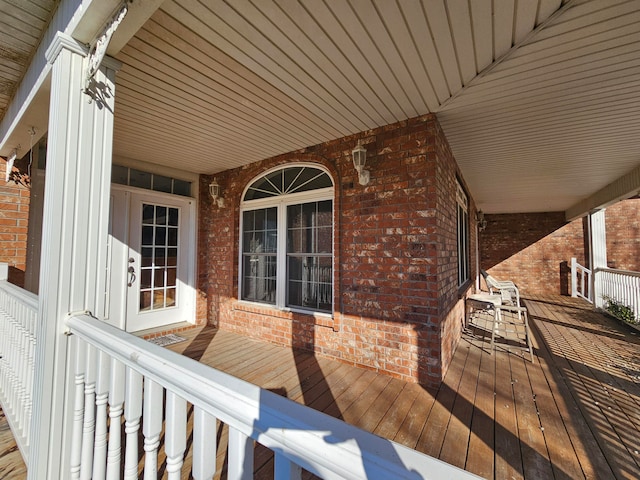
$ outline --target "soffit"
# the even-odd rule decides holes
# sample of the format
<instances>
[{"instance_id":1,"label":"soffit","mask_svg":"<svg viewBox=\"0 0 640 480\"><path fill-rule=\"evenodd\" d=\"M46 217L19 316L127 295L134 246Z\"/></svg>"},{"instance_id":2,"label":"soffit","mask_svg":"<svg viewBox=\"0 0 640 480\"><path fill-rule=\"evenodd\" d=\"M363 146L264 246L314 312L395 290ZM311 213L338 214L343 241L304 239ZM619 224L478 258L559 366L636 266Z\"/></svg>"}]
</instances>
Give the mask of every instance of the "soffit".
<instances>
[{"instance_id":1,"label":"soffit","mask_svg":"<svg viewBox=\"0 0 640 480\"><path fill-rule=\"evenodd\" d=\"M8 105L32 58L35 51L39 44L44 31L52 17L60 0L0 0L0 121L3 117Z\"/></svg>"},{"instance_id":2,"label":"soffit","mask_svg":"<svg viewBox=\"0 0 640 480\"><path fill-rule=\"evenodd\" d=\"M527 35L561 6L561 0L522 2L503 0L493 14L490 1L467 1L301 0L207 2L203 0L167 0L117 56L124 64L117 77L115 153L204 173L212 173L426 113L437 112L443 103Z\"/></svg>"},{"instance_id":3,"label":"soffit","mask_svg":"<svg viewBox=\"0 0 640 480\"><path fill-rule=\"evenodd\" d=\"M487 212L555 211L568 209L622 177L629 175L640 162L640 1L606 1L579 2L552 21L488 73L478 77L441 111L438 116L471 191L479 206ZM625 192L612 190L607 196L614 199Z\"/></svg>"}]
</instances>

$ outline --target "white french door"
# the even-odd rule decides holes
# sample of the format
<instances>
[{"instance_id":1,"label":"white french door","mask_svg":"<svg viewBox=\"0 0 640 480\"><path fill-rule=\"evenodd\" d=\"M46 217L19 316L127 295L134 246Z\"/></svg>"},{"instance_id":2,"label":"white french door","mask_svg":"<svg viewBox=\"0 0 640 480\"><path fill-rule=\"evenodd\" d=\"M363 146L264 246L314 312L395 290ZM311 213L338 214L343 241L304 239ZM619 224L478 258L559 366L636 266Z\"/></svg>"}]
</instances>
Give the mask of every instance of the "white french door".
<instances>
[{"instance_id":1,"label":"white french door","mask_svg":"<svg viewBox=\"0 0 640 480\"><path fill-rule=\"evenodd\" d=\"M171 195L124 190L114 187L112 197L112 225L110 315L112 322L128 331L138 331L184 321L194 321L194 256L193 199Z\"/></svg>"}]
</instances>

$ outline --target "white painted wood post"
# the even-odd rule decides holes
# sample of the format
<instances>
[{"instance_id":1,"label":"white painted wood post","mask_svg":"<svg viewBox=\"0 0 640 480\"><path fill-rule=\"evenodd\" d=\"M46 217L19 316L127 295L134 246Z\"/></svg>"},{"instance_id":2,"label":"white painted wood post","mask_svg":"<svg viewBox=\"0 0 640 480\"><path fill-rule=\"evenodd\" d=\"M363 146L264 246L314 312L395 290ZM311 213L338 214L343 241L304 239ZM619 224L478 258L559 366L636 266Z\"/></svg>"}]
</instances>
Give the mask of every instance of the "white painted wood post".
<instances>
[{"instance_id":1,"label":"white painted wood post","mask_svg":"<svg viewBox=\"0 0 640 480\"><path fill-rule=\"evenodd\" d=\"M143 427L145 456L144 461L144 480L157 480L158 460L158 450L160 443L160 436L162 431L163 413L163 387L146 377L144 381Z\"/></svg>"},{"instance_id":2,"label":"white painted wood post","mask_svg":"<svg viewBox=\"0 0 640 480\"><path fill-rule=\"evenodd\" d=\"M58 33L47 50L46 59L52 65L48 136L47 166L43 222L38 325L35 354L34 405L31 435L33 441L28 467L28 480L46 480L70 477L73 408L74 370L66 363L72 361L64 326L65 316L72 312L89 311L100 317L104 302L108 225L115 87L115 72L119 66L118 62L106 58L96 76L95 81L104 87L105 94L99 102L83 93L87 47L64 34Z\"/></svg>"},{"instance_id":3,"label":"white painted wood post","mask_svg":"<svg viewBox=\"0 0 640 480\"><path fill-rule=\"evenodd\" d=\"M107 455L107 467L106 478L109 480L120 480L121 455L121 419L124 410L125 390L125 366L119 360L111 359L111 374L109 392L109 435Z\"/></svg>"},{"instance_id":4,"label":"white painted wood post","mask_svg":"<svg viewBox=\"0 0 640 480\"><path fill-rule=\"evenodd\" d=\"M576 297L578 296L577 279L577 260L574 256L571 259L571 296L575 298Z\"/></svg>"},{"instance_id":5,"label":"white painted wood post","mask_svg":"<svg viewBox=\"0 0 640 480\"><path fill-rule=\"evenodd\" d=\"M301 478L302 468L298 465L292 462L282 454L276 452L274 456L274 480L300 480Z\"/></svg>"},{"instance_id":6,"label":"white painted wood post","mask_svg":"<svg viewBox=\"0 0 640 480\"><path fill-rule=\"evenodd\" d=\"M216 418L208 414L202 409L198 407L194 407L193 434L193 460L192 475L195 480L209 480L213 478L216 470L216 442L217 438L216 423Z\"/></svg>"},{"instance_id":7,"label":"white painted wood post","mask_svg":"<svg viewBox=\"0 0 640 480\"><path fill-rule=\"evenodd\" d=\"M591 266L593 287L591 291L593 292L593 303L598 308L604 307L604 301L602 298L602 285L601 287L602 275L597 269L603 268L607 268L606 224L605 221L605 209L589 214L589 229L591 252Z\"/></svg>"},{"instance_id":8,"label":"white painted wood post","mask_svg":"<svg viewBox=\"0 0 640 480\"><path fill-rule=\"evenodd\" d=\"M166 397L166 427L165 440L166 468L168 480L180 480L181 476L181 471L184 461L184 455L186 448L186 441L187 405L185 400L173 392L167 390Z\"/></svg>"},{"instance_id":9,"label":"white painted wood post","mask_svg":"<svg viewBox=\"0 0 640 480\"><path fill-rule=\"evenodd\" d=\"M131 368L127 368L127 378L125 408L125 430L126 438L124 476L124 480L138 480L138 435L140 428L140 422L142 414L142 375Z\"/></svg>"},{"instance_id":10,"label":"white painted wood post","mask_svg":"<svg viewBox=\"0 0 640 480\"><path fill-rule=\"evenodd\" d=\"M249 437L237 429L230 426L228 436L228 480L251 480L253 477L254 441Z\"/></svg>"}]
</instances>

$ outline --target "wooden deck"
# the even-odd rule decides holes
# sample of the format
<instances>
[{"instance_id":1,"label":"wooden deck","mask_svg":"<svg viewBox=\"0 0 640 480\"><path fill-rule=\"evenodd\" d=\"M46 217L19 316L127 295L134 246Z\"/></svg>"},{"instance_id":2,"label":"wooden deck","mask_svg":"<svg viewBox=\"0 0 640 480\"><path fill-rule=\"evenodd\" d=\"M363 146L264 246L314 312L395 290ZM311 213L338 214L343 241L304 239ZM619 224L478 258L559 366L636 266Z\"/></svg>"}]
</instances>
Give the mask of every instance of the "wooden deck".
<instances>
[{"instance_id":1,"label":"wooden deck","mask_svg":"<svg viewBox=\"0 0 640 480\"><path fill-rule=\"evenodd\" d=\"M594 311L585 302L565 297L538 297L526 299L532 324L535 361L531 364L517 339L498 339L494 355L489 352L490 330L482 317L475 318L463 336L445 380L437 392L340 363L209 328L180 333L187 341L167 347L200 361L375 433L436 457L487 478L504 479L510 478L547 479L555 478L640 479L640 333ZM257 448L255 461L257 478L271 478L272 460L267 451ZM23 473L3 477L8 448L0 436L0 478L24 478ZM222 434L218 464L223 467L225 439Z\"/></svg>"}]
</instances>

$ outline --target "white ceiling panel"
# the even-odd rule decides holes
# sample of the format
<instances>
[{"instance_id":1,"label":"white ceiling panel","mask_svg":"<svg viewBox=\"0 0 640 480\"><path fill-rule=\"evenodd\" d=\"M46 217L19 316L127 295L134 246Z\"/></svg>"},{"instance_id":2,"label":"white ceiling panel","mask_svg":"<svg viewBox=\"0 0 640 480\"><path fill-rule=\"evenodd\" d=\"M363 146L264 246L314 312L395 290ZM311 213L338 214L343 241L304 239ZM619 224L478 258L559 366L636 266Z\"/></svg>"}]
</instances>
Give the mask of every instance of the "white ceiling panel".
<instances>
[{"instance_id":1,"label":"white ceiling panel","mask_svg":"<svg viewBox=\"0 0 640 480\"><path fill-rule=\"evenodd\" d=\"M167 0L115 56L124 64L117 76L114 154L201 173L213 173L427 113L437 113L475 202L488 213L567 210L639 165L640 159L640 95L640 0ZM57 2L0 0L0 20L9 26L0 33L0 116L23 73L25 64Z\"/></svg>"}]
</instances>

